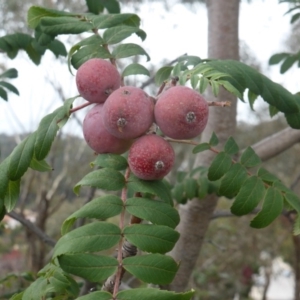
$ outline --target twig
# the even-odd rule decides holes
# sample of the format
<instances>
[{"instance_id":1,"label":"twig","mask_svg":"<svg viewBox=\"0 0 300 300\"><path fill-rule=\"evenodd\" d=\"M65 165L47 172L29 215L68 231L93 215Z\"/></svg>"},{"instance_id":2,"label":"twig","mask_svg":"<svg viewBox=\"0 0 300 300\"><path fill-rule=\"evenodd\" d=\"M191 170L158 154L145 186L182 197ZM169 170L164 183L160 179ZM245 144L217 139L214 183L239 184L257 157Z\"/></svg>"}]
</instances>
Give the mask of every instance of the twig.
<instances>
[{"instance_id":1,"label":"twig","mask_svg":"<svg viewBox=\"0 0 300 300\"><path fill-rule=\"evenodd\" d=\"M24 226L39 237L43 242L52 247L54 247L56 243L56 241L50 237L33 223L29 220L26 219L19 214L14 211L10 211L12 212L7 213L7 215L14 219L18 221Z\"/></svg>"},{"instance_id":2,"label":"twig","mask_svg":"<svg viewBox=\"0 0 300 300\"><path fill-rule=\"evenodd\" d=\"M153 83L155 79L155 75L151 77L140 86L141 89L143 89ZM187 55L187 53L186 53L182 55L173 60L166 64L166 66L170 66L176 62L177 62L179 58L185 55Z\"/></svg>"},{"instance_id":3,"label":"twig","mask_svg":"<svg viewBox=\"0 0 300 300\"><path fill-rule=\"evenodd\" d=\"M231 102L229 101L207 101L208 106L217 106L222 107L231 106Z\"/></svg>"}]
</instances>

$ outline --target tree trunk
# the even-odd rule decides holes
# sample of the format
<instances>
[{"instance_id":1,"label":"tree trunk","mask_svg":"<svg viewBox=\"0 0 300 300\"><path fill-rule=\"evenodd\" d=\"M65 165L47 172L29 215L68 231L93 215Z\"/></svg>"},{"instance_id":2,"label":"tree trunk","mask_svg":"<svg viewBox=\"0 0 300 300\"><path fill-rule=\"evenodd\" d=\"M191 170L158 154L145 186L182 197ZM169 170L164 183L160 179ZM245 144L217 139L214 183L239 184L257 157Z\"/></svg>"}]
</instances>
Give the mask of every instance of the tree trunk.
<instances>
[{"instance_id":1,"label":"tree trunk","mask_svg":"<svg viewBox=\"0 0 300 300\"><path fill-rule=\"evenodd\" d=\"M181 220L177 229L180 233L180 238L171 254L176 260L180 262L180 267L176 276L170 287L171 290L178 291L184 291L187 287L191 275L194 268L212 215L217 203L218 199L216 195L210 195L201 200L197 199L190 201L185 205L181 205L179 209ZM239 59L238 32L239 0L228 0L224 1L216 0L206 0L208 15L208 57L220 59ZM216 133L220 141L220 145L224 144L228 137L234 134L236 126L236 98L224 90L221 89L217 101L231 101L231 107L228 108L210 107L209 120L206 128L202 135L202 141L209 141L212 132ZM203 165L208 166L215 155L207 151L198 155L196 162L196 166ZM206 100L212 100L212 95L208 94Z\"/></svg>"}]
</instances>

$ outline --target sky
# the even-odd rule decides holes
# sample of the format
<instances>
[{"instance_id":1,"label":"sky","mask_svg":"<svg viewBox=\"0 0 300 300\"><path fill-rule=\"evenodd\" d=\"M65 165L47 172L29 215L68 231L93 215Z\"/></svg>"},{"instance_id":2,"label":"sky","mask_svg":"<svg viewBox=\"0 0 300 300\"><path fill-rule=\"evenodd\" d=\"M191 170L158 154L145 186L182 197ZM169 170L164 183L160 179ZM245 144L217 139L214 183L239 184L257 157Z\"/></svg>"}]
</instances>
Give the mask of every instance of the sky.
<instances>
[{"instance_id":1,"label":"sky","mask_svg":"<svg viewBox=\"0 0 300 300\"><path fill-rule=\"evenodd\" d=\"M26 54L22 53L14 60L9 60L3 54L0 58L9 68L13 67L19 70L19 78L10 81L20 90L20 97L10 93L8 102L0 100L0 133L13 134L35 130L41 118L62 104L59 96L54 90L50 82L63 82L63 91L66 99L78 94L75 83L75 77L70 75L67 66L53 59L52 53L48 52L43 58L41 66L36 66L26 58ZM139 38L133 36L125 42L134 42L139 44L151 55L151 62L147 63L146 58L142 57L141 63L148 67L151 63L160 68L164 59L170 61L185 53L203 58L207 57L207 17L204 5L198 5L196 10L180 4L170 5L166 10L165 4L149 0L142 5L137 13L142 19L141 28L148 34L146 39L142 44ZM278 4L278 0L254 0L250 5L244 0L241 5L239 31L240 39L246 43L262 66L262 72L273 80L283 85L292 92L298 92L295 78L299 77L299 70L295 68L284 75L280 75L278 66L269 67L267 62L270 56L275 53L285 51L285 41L290 31L290 16L283 16L288 8L286 4ZM238 109L238 120L249 120L249 105L240 103ZM80 129L73 120L65 129L70 133L76 132L81 135ZM78 118L82 120L85 112L77 112ZM123 12L134 12L132 8L124 7ZM81 98L74 103L78 105L84 102ZM139 77L143 80L147 80L147 77Z\"/></svg>"}]
</instances>

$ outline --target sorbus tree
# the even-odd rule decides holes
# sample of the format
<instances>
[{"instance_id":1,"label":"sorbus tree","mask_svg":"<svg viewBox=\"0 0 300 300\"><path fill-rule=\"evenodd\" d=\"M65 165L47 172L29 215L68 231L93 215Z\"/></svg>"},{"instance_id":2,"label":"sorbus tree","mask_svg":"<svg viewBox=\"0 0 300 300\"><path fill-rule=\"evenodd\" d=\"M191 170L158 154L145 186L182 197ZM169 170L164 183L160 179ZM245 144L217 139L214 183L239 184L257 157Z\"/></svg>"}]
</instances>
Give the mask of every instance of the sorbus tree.
<instances>
[{"instance_id":1,"label":"sorbus tree","mask_svg":"<svg viewBox=\"0 0 300 300\"><path fill-rule=\"evenodd\" d=\"M204 129L209 118L209 109L221 109L214 106L229 106L230 102L207 101L203 95L208 86L216 97L222 88L243 100L247 91L251 105L259 95L269 104L271 114L283 113L290 127L300 130L300 116L299 95L295 95L245 64L232 60L203 60L195 56L184 55L178 59L174 65L160 68L156 74L157 94L149 96L142 90L125 84L126 76L142 74L149 75L149 71L141 64L131 63L120 70L118 60L138 55L150 57L142 47L136 44L122 42L134 33L144 40L147 34L140 28L140 18L135 14L122 14L117 1L97 2L87 1L88 12L80 14L34 6L28 10L28 26L34 30L34 36L18 33L2 37L0 41L0 48L12 59L22 48L32 57L41 57L48 48L57 55L68 55L68 68L77 70L76 78L79 95L65 100L63 105L42 119L36 131L27 136L0 165L0 212L1 218L15 207L20 191L20 180L29 168L39 171L52 170L46 159L57 133L73 113L86 106L95 105L87 114L83 131L88 144L98 154L93 164L96 170L84 175L74 188L74 193L79 194L82 187L89 186L107 191L105 195L94 199L70 215L62 224L61 237L56 243L51 260L38 274L36 280L24 291L13 296L12 299L181 299L192 299L193 291L177 293L157 288L138 288L127 290L119 290L124 273L128 272L143 282L163 286L172 283L180 264L166 253L171 252L180 235L175 229L181 220L173 202L181 203L210 194L216 194L233 200L231 212L239 216L251 213L259 205L260 209L249 225L255 228L263 228L272 223L281 213L284 207L300 213L299 198L276 177L261 166L260 158L250 146L241 153L239 147L233 138L229 136L223 147L217 147L219 140L214 132L207 141L201 143L191 139L199 136ZM211 151L216 157L208 166L200 166L191 170L172 187L165 178L176 159L172 147L172 143L183 143L191 145L191 153L198 155L204 151ZM71 48L67 53L65 45L56 38L63 34L79 34L84 32L90 35ZM78 298L81 279L101 284L101 290ZM76 229L71 229L78 218L97 219ZM73 107L73 101L79 97L85 98L87 102L78 107ZM17 94L16 88L6 81L1 86ZM1 76L11 78L16 75L16 70L9 70ZM112 257L102 252L117 247L116 255ZM119 226L106 220L119 215ZM129 224L124 223L127 215L131 215ZM5 90L0 88L2 98L6 98ZM129 148L128 159L122 154ZM109 148L115 139L118 146ZM299 221L294 228L299 231ZM102 13L105 8L109 13Z\"/></svg>"}]
</instances>

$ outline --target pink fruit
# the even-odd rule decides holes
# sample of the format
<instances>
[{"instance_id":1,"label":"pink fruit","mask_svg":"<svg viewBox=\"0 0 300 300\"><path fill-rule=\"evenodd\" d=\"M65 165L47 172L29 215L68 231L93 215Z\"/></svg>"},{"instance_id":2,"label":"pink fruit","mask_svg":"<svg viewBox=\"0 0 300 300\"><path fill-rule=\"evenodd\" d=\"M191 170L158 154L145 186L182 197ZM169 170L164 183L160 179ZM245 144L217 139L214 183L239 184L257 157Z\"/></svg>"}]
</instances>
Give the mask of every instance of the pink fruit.
<instances>
[{"instance_id":1,"label":"pink fruit","mask_svg":"<svg viewBox=\"0 0 300 300\"><path fill-rule=\"evenodd\" d=\"M175 86L163 92L159 97L154 109L155 121L163 133L170 138L179 139L189 139L194 138L200 134L203 131L207 124L209 111L207 103L203 96L191 88L183 86Z\"/></svg>"},{"instance_id":2,"label":"pink fruit","mask_svg":"<svg viewBox=\"0 0 300 300\"><path fill-rule=\"evenodd\" d=\"M147 131L154 121L154 104L152 100L142 89L131 86L124 86L113 92L108 98L104 104L103 121L104 125L109 132L118 138L129 139L137 138L142 135Z\"/></svg>"},{"instance_id":3,"label":"pink fruit","mask_svg":"<svg viewBox=\"0 0 300 300\"><path fill-rule=\"evenodd\" d=\"M89 147L99 154L104 153L108 153L121 154L127 151L133 142L130 140L119 139L109 133L105 128L102 121L103 104L97 104L87 113L84 119L83 124L83 131L84 137Z\"/></svg>"},{"instance_id":4,"label":"pink fruit","mask_svg":"<svg viewBox=\"0 0 300 300\"><path fill-rule=\"evenodd\" d=\"M81 65L78 69L76 76L76 82L78 91L83 98L93 103L103 103L112 92L121 86L121 79L120 75L115 67L109 62L103 59L97 58L92 58Z\"/></svg>"},{"instance_id":5,"label":"pink fruit","mask_svg":"<svg viewBox=\"0 0 300 300\"><path fill-rule=\"evenodd\" d=\"M128 161L130 168L134 175L141 179L148 180L154 180L161 179L169 173L174 163L175 159L175 154L173 149L171 145L165 140L161 137L157 135L153 134L148 134L150 135L145 135L136 140L132 145L129 151L128 157Z\"/></svg>"}]
</instances>

